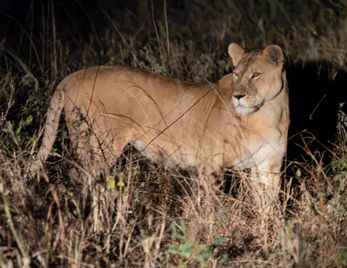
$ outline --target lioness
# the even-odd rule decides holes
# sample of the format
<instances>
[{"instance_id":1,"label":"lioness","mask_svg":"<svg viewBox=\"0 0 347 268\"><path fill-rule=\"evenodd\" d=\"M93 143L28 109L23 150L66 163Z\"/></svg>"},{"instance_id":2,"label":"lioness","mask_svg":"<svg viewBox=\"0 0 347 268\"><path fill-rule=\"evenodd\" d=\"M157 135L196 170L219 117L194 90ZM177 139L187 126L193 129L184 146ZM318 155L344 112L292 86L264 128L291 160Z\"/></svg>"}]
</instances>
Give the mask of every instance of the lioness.
<instances>
[{"instance_id":1,"label":"lioness","mask_svg":"<svg viewBox=\"0 0 347 268\"><path fill-rule=\"evenodd\" d=\"M224 168L251 169L251 184L257 200L274 200L278 192L281 165L286 149L289 120L289 112L286 75L283 66L284 56L280 46L270 45L263 49L246 53L242 47L235 43L231 43L228 48L234 69L232 73L225 76L217 83L193 83L165 77L161 75L121 66L109 67L101 66L78 71L65 78L58 86L51 100L46 120L44 137L35 162L32 166L32 170L36 170L47 158L55 140L61 112L64 108L66 122L72 144L82 164L91 171L98 172L105 165L112 164L129 142L150 160L164 159L168 165L177 165L184 168L196 167L207 175L222 173Z\"/></svg>"}]
</instances>

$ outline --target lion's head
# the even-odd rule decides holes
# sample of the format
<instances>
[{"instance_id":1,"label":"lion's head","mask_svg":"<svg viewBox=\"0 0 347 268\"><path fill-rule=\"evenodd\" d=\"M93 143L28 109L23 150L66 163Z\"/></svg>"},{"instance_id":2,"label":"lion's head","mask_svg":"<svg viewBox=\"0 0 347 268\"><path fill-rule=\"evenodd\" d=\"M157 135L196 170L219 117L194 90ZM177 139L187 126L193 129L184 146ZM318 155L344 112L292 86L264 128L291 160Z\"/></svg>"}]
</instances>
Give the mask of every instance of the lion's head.
<instances>
[{"instance_id":1,"label":"lion's head","mask_svg":"<svg viewBox=\"0 0 347 268\"><path fill-rule=\"evenodd\" d=\"M267 101L271 100L277 96L283 87L282 75L283 69L284 56L280 47L276 45L270 45L260 51L253 51L247 54L242 47L235 43L231 43L228 48L228 53L231 57L233 66L234 66L232 84L232 102L238 115L246 115L255 112L263 106Z\"/></svg>"}]
</instances>

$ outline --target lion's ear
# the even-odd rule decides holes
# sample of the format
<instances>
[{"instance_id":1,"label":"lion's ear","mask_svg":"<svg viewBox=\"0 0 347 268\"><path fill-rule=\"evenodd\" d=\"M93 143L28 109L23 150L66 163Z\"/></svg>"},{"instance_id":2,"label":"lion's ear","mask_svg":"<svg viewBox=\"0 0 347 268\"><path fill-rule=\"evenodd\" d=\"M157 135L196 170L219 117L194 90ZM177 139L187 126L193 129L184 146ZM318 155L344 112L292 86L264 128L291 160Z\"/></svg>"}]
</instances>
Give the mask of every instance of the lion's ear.
<instances>
[{"instance_id":1,"label":"lion's ear","mask_svg":"<svg viewBox=\"0 0 347 268\"><path fill-rule=\"evenodd\" d=\"M236 43L230 43L228 47L228 53L231 58L233 66L236 67L242 57L245 53L244 49L238 44Z\"/></svg>"},{"instance_id":2,"label":"lion's ear","mask_svg":"<svg viewBox=\"0 0 347 268\"><path fill-rule=\"evenodd\" d=\"M277 45L270 45L265 48L264 48L262 53L264 56L266 58L277 65L280 64L282 64L284 61L284 56L281 47L280 47Z\"/></svg>"}]
</instances>

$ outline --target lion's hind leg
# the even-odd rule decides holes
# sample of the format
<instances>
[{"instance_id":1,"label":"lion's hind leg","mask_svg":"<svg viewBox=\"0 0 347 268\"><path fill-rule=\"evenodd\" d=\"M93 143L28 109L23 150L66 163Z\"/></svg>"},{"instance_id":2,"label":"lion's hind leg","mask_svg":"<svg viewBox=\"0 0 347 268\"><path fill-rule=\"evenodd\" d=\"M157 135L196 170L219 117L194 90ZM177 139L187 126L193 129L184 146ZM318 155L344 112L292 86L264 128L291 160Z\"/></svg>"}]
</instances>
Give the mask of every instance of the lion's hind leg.
<instances>
[{"instance_id":1,"label":"lion's hind leg","mask_svg":"<svg viewBox=\"0 0 347 268\"><path fill-rule=\"evenodd\" d=\"M118 131L112 128L102 116L90 118L83 115L84 114L76 109L73 111L66 113L66 120L67 124L72 147L82 168L94 175L100 174L105 168L108 168L113 165L121 154L123 149L130 141L125 129Z\"/></svg>"}]
</instances>

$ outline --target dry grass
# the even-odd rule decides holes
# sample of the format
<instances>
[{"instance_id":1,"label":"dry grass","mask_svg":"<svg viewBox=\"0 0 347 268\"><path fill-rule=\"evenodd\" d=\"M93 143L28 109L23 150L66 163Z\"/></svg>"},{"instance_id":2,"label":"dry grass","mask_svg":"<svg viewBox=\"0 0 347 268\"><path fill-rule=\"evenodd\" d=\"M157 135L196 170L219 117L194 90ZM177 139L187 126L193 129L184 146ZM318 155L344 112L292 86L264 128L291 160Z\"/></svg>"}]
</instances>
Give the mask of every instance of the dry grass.
<instances>
[{"instance_id":1,"label":"dry grass","mask_svg":"<svg viewBox=\"0 0 347 268\"><path fill-rule=\"evenodd\" d=\"M121 159L102 176L93 177L83 171L72 155L66 130L62 124L54 155L49 160L44 173L39 176L31 176L28 172L29 164L39 143L47 101L57 82L72 70L97 64L126 64L180 78L201 81L208 79L215 80L231 68L224 49L231 40L239 41L252 48L275 42L283 46L292 61L329 60L334 68L346 69L346 7L343 1L324 5L314 0L296 6L272 1L247 1L220 1L208 4L195 0L178 7L170 3L166 10L154 6L152 14L146 7L139 8L137 21L123 10L113 12L121 18L117 22L108 12L102 11L102 17L107 23L107 28L88 37L71 34L67 37L59 33L59 23L48 16L47 26L52 34L46 39L31 40L23 49L0 42L1 53L0 111L0 267L51 267L55 266L80 267L264 267L341 267L347 265L347 212L346 116L341 109L336 144L325 151L311 151L310 140L304 140L305 162L287 162L284 169L281 201L265 232L261 224L263 219L252 205L243 174L235 175L213 187L196 171L165 169L163 164L150 163L128 147ZM32 29L23 27L22 42L27 42ZM138 31L139 21L143 22L144 27ZM330 155L328 163L322 158Z\"/></svg>"},{"instance_id":2,"label":"dry grass","mask_svg":"<svg viewBox=\"0 0 347 268\"><path fill-rule=\"evenodd\" d=\"M266 233L261 226L261 217L249 201L246 187L238 186L236 197L217 188L212 189L199 174L189 174L175 170L165 170L162 166L149 163L127 150L123 165L119 164L116 170L101 178L93 178L71 165L71 158L54 157L47 166L46 173L39 177L30 177L25 170L29 153L20 153L16 150L2 153L0 193L1 197L1 230L0 235L2 243L0 250L1 264L8 266L14 265L24 267L29 264L42 267L49 267L57 265L78 267L91 266L132 267L226 267L243 265L288 267L299 266L339 267L346 264L346 230L347 226L346 211L347 204L345 163L339 162L346 159L346 148L337 147L334 164L335 173L331 173L330 168L321 166L318 159L312 155L312 161L296 165L296 177L286 177L283 188L282 201ZM7 148L3 142L1 148Z\"/></svg>"}]
</instances>

